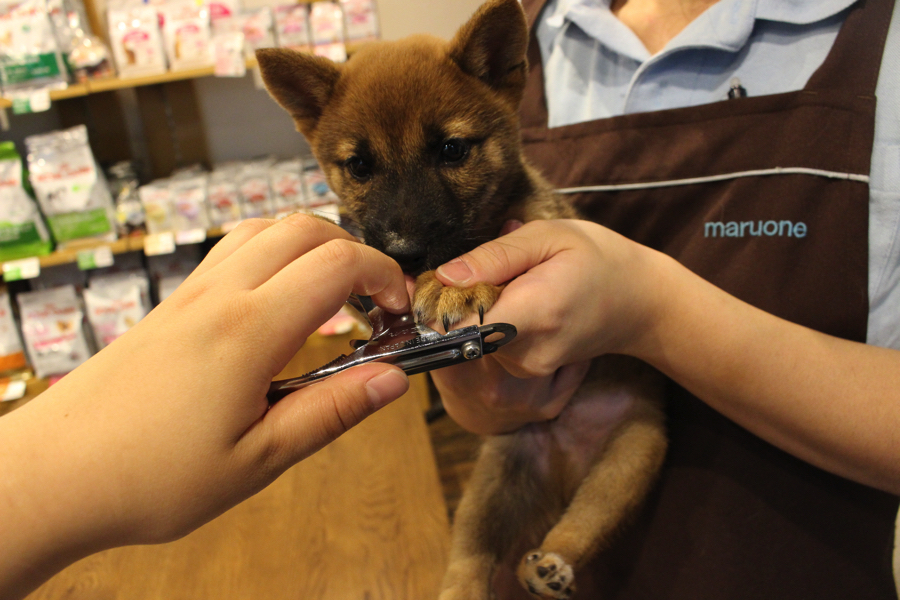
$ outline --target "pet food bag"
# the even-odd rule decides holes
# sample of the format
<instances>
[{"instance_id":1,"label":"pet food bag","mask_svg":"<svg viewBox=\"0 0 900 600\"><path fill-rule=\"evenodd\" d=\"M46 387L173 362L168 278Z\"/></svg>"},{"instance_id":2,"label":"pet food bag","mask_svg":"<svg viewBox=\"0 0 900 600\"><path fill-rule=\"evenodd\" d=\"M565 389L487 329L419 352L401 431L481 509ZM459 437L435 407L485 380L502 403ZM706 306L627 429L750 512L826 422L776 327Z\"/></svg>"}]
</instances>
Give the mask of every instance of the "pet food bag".
<instances>
[{"instance_id":1,"label":"pet food bag","mask_svg":"<svg viewBox=\"0 0 900 600\"><path fill-rule=\"evenodd\" d=\"M159 9L163 22L163 37L169 64L172 70L179 70L204 67L213 63L209 14L208 8L191 0L173 0L161 5Z\"/></svg>"},{"instance_id":2,"label":"pet food bag","mask_svg":"<svg viewBox=\"0 0 900 600\"><path fill-rule=\"evenodd\" d=\"M112 67L112 60L110 52L105 43L98 37L92 34L83 3L79 0L47 0L48 11L61 53L74 80L81 83L91 80L113 77L115 73Z\"/></svg>"},{"instance_id":3,"label":"pet food bag","mask_svg":"<svg viewBox=\"0 0 900 600\"><path fill-rule=\"evenodd\" d=\"M210 226L210 221L207 210L207 176L203 174L184 178L172 178L169 184L174 212L173 224L175 231L184 231L196 229L207 230Z\"/></svg>"},{"instance_id":4,"label":"pet food bag","mask_svg":"<svg viewBox=\"0 0 900 600\"><path fill-rule=\"evenodd\" d=\"M23 346L12 310L9 295L6 290L0 290L0 376L6 377L13 374L27 371L29 369Z\"/></svg>"},{"instance_id":5,"label":"pet food bag","mask_svg":"<svg viewBox=\"0 0 900 600\"><path fill-rule=\"evenodd\" d=\"M236 179L237 171L233 168L218 168L210 174L208 182L208 207L212 225L220 227L236 223L241 220L241 198Z\"/></svg>"},{"instance_id":6,"label":"pet food bag","mask_svg":"<svg viewBox=\"0 0 900 600\"><path fill-rule=\"evenodd\" d=\"M236 0L210 0L204 3L209 13L210 22L215 23L218 19L229 18L235 16L240 13L240 3Z\"/></svg>"},{"instance_id":7,"label":"pet food bag","mask_svg":"<svg viewBox=\"0 0 900 600\"><path fill-rule=\"evenodd\" d=\"M340 5L335 2L315 2L310 9L310 27L314 54L328 58L336 62L346 61L347 55L345 43L343 13Z\"/></svg>"},{"instance_id":8,"label":"pet food bag","mask_svg":"<svg viewBox=\"0 0 900 600\"><path fill-rule=\"evenodd\" d=\"M37 376L44 377L68 373L87 360L91 355L87 342L83 326L84 314L78 299L74 285L69 285L37 291L18 293L17 298L22 324L22 332L29 358Z\"/></svg>"},{"instance_id":9,"label":"pet food bag","mask_svg":"<svg viewBox=\"0 0 900 600\"><path fill-rule=\"evenodd\" d=\"M270 178L270 184L273 196L273 208L277 218L305 208L306 204L302 176L302 163L300 159L279 162L272 166L269 172Z\"/></svg>"},{"instance_id":10,"label":"pet food bag","mask_svg":"<svg viewBox=\"0 0 900 600\"><path fill-rule=\"evenodd\" d=\"M99 349L104 348L126 332L143 318L149 310L149 280L145 274L132 273L119 275L96 277L91 279L89 287L82 292L89 322Z\"/></svg>"},{"instance_id":11,"label":"pet food bag","mask_svg":"<svg viewBox=\"0 0 900 600\"><path fill-rule=\"evenodd\" d=\"M140 186L135 166L131 161L122 161L109 167L107 174L110 191L114 199L116 210L116 219L119 235L122 237L137 234L143 232L145 225L145 215L138 191Z\"/></svg>"},{"instance_id":12,"label":"pet food bag","mask_svg":"<svg viewBox=\"0 0 900 600\"><path fill-rule=\"evenodd\" d=\"M144 210L147 233L152 234L175 230L175 212L171 189L167 180L157 180L138 188L138 194Z\"/></svg>"},{"instance_id":13,"label":"pet food bag","mask_svg":"<svg viewBox=\"0 0 900 600\"><path fill-rule=\"evenodd\" d=\"M12 142L0 142L0 262L33 256L47 255L52 249L52 241L41 217L36 203L25 191L22 161Z\"/></svg>"},{"instance_id":14,"label":"pet food bag","mask_svg":"<svg viewBox=\"0 0 900 600\"><path fill-rule=\"evenodd\" d=\"M309 9L305 3L278 6L274 10L276 38L278 46L308 52L312 50L312 45L309 27Z\"/></svg>"},{"instance_id":15,"label":"pet food bag","mask_svg":"<svg viewBox=\"0 0 900 600\"><path fill-rule=\"evenodd\" d=\"M219 19L214 24L214 32L218 35L240 32L244 37L244 51L247 58L252 58L256 49L274 47L276 46L274 31L274 21L271 8L266 7L242 12L230 18Z\"/></svg>"},{"instance_id":16,"label":"pet food bag","mask_svg":"<svg viewBox=\"0 0 900 600\"><path fill-rule=\"evenodd\" d=\"M88 143L86 126L80 125L66 130L27 137L25 141L28 150L27 161L30 173L30 179L40 206L47 220L54 238L58 244L63 245L76 239L93 238L109 241L117 239L114 203L102 171L98 168Z\"/></svg>"},{"instance_id":17,"label":"pet food bag","mask_svg":"<svg viewBox=\"0 0 900 600\"><path fill-rule=\"evenodd\" d=\"M107 16L109 39L116 66L121 77L131 77L152 75L165 72L167 66L157 12L153 6L121 2L110 6Z\"/></svg>"},{"instance_id":18,"label":"pet food bag","mask_svg":"<svg viewBox=\"0 0 900 600\"><path fill-rule=\"evenodd\" d=\"M379 37L377 14L374 0L341 0L340 3L343 9L347 37L347 41L358 43L375 40Z\"/></svg>"},{"instance_id":19,"label":"pet food bag","mask_svg":"<svg viewBox=\"0 0 900 600\"><path fill-rule=\"evenodd\" d=\"M64 63L56 41L48 14L46 0L0 0L0 78L5 93L17 90L32 90L38 88L65 88L67 78Z\"/></svg>"},{"instance_id":20,"label":"pet food bag","mask_svg":"<svg viewBox=\"0 0 900 600\"><path fill-rule=\"evenodd\" d=\"M262 161L255 161L246 163L237 174L238 187L241 197L241 212L245 218L253 218L267 216L273 214L272 194L268 171L273 161L266 160Z\"/></svg>"}]
</instances>

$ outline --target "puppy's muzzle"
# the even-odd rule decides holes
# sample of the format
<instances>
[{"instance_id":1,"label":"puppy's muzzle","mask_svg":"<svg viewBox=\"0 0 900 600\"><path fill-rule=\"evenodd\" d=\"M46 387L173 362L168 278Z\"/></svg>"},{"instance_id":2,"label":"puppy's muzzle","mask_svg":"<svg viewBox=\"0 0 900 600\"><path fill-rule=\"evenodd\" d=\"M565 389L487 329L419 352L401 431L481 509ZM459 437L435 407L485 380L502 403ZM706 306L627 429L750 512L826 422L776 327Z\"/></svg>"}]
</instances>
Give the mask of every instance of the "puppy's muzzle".
<instances>
[{"instance_id":1,"label":"puppy's muzzle","mask_svg":"<svg viewBox=\"0 0 900 600\"><path fill-rule=\"evenodd\" d=\"M396 261L400 266L404 273L413 275L417 275L427 270L427 248L424 243L396 236L390 236L391 238L386 244L383 250L385 254Z\"/></svg>"}]
</instances>

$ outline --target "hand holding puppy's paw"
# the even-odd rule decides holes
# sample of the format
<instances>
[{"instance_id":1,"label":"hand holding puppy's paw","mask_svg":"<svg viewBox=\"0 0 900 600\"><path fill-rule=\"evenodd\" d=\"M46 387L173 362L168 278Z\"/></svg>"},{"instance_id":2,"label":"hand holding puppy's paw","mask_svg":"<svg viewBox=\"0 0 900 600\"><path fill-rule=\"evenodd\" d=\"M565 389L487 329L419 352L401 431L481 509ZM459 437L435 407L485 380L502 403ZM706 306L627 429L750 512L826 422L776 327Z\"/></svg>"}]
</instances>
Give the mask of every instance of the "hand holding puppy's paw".
<instances>
[{"instance_id":1,"label":"hand holding puppy's paw","mask_svg":"<svg viewBox=\"0 0 900 600\"><path fill-rule=\"evenodd\" d=\"M481 283L465 288L444 286L434 275L432 270L419 276L416 281L416 289L413 301L413 310L417 322L426 324L438 321L447 332L451 327L471 314L478 313L481 323L485 312L496 302L503 287Z\"/></svg>"},{"instance_id":2,"label":"hand holding puppy's paw","mask_svg":"<svg viewBox=\"0 0 900 600\"><path fill-rule=\"evenodd\" d=\"M520 582L533 596L542 600L566 600L572 597L575 591L573 568L561 557L554 553L544 553L535 549L524 556L517 570L517 575Z\"/></svg>"}]
</instances>

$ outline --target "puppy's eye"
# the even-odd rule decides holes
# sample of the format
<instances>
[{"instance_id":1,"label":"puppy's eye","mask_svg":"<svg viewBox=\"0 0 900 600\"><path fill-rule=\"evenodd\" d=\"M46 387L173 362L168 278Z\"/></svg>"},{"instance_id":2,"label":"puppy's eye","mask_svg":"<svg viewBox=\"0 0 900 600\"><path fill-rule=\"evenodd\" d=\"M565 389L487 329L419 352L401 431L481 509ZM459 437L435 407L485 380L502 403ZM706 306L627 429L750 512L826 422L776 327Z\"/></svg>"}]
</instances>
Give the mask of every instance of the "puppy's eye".
<instances>
[{"instance_id":1,"label":"puppy's eye","mask_svg":"<svg viewBox=\"0 0 900 600\"><path fill-rule=\"evenodd\" d=\"M352 176L356 179L362 181L368 180L372 174L372 169L370 164L365 160L357 156L353 156L345 161L345 166Z\"/></svg>"},{"instance_id":2,"label":"puppy's eye","mask_svg":"<svg viewBox=\"0 0 900 600\"><path fill-rule=\"evenodd\" d=\"M470 145L467 141L460 139L451 139L444 142L441 148L440 155L441 160L446 163L457 163L461 161L467 156L470 149Z\"/></svg>"}]
</instances>

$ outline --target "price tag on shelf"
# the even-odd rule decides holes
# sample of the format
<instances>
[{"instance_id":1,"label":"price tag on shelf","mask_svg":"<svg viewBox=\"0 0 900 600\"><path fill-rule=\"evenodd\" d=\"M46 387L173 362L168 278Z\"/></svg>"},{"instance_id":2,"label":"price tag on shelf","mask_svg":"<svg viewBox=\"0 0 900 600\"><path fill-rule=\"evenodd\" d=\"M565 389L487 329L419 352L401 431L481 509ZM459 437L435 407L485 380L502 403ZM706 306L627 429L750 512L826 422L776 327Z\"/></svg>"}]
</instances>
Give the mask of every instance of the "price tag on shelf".
<instances>
[{"instance_id":1,"label":"price tag on shelf","mask_svg":"<svg viewBox=\"0 0 900 600\"><path fill-rule=\"evenodd\" d=\"M144 238L144 254L147 256L154 256L175 253L175 234L171 232L164 232L162 233L146 235Z\"/></svg>"},{"instance_id":2,"label":"price tag on shelf","mask_svg":"<svg viewBox=\"0 0 900 600\"><path fill-rule=\"evenodd\" d=\"M175 243L178 245L183 245L198 244L204 242L207 237L207 233L205 229L201 228L179 231L175 233Z\"/></svg>"},{"instance_id":3,"label":"price tag on shelf","mask_svg":"<svg viewBox=\"0 0 900 600\"><path fill-rule=\"evenodd\" d=\"M49 110L51 102L50 97L50 88L31 90L24 92L15 93L10 95L13 105L13 114L23 114L41 112Z\"/></svg>"},{"instance_id":4,"label":"price tag on shelf","mask_svg":"<svg viewBox=\"0 0 900 600\"><path fill-rule=\"evenodd\" d=\"M93 249L79 251L77 255L77 263L80 270L87 270L108 267L114 265L114 259L112 251L109 246L101 246Z\"/></svg>"},{"instance_id":5,"label":"price tag on shelf","mask_svg":"<svg viewBox=\"0 0 900 600\"><path fill-rule=\"evenodd\" d=\"M28 258L6 262L3 265L3 279L7 282L37 278L40 274L40 263L38 257L30 257Z\"/></svg>"}]
</instances>

